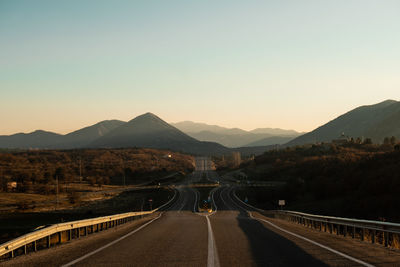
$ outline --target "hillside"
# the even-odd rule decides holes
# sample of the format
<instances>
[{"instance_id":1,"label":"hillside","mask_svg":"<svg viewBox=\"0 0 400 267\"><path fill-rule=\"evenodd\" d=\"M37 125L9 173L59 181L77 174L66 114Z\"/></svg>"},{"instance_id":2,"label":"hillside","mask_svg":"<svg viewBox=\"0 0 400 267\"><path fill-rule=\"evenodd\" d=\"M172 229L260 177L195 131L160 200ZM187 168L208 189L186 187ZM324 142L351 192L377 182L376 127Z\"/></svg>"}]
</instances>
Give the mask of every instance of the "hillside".
<instances>
[{"instance_id":1,"label":"hillside","mask_svg":"<svg viewBox=\"0 0 400 267\"><path fill-rule=\"evenodd\" d=\"M0 148L23 149L65 149L80 148L86 146L115 128L125 123L117 120L111 120L107 121L103 121L96 124L70 133L65 135L39 130L26 134L22 133L6 136L0 136Z\"/></svg>"},{"instance_id":2,"label":"hillside","mask_svg":"<svg viewBox=\"0 0 400 267\"><path fill-rule=\"evenodd\" d=\"M169 149L188 153L199 154L215 154L228 153L231 151L219 144L208 142L201 142L187 135L176 128L170 125L152 113L147 113L133 119L130 121L118 127L91 143L88 147L97 148L113 148L140 147L164 149Z\"/></svg>"},{"instance_id":3,"label":"hillside","mask_svg":"<svg viewBox=\"0 0 400 267\"><path fill-rule=\"evenodd\" d=\"M275 145L279 145L284 144L294 139L296 137L294 136L273 136L271 137L267 137L245 145L247 147L266 146Z\"/></svg>"},{"instance_id":4,"label":"hillside","mask_svg":"<svg viewBox=\"0 0 400 267\"><path fill-rule=\"evenodd\" d=\"M210 125L203 123L197 123L189 121L183 121L185 122L174 123L173 125L190 136L201 141L207 141L216 142L230 148L234 148L246 146L266 146L274 144L277 144L274 140L284 140L278 142L278 144L284 143L285 143L301 134L292 130L288 130L269 128L259 128L251 131L247 131L237 128L227 128L215 125ZM282 139L279 137L285 137ZM293 138L288 138L289 136Z\"/></svg>"},{"instance_id":5,"label":"hillside","mask_svg":"<svg viewBox=\"0 0 400 267\"><path fill-rule=\"evenodd\" d=\"M258 180L286 182L286 184L279 188L258 190L254 195L259 205L266 209L277 209L278 199L286 199L286 209L291 210L333 216L400 222L399 210L391 203L397 203L400 199L400 144L394 145L345 144L341 146L328 146L323 145L301 146L268 152L241 166L241 171L247 174L250 179ZM250 204L254 200L249 199Z\"/></svg>"},{"instance_id":6,"label":"hillside","mask_svg":"<svg viewBox=\"0 0 400 267\"><path fill-rule=\"evenodd\" d=\"M94 125L86 127L76 131L70 133L62 137L62 141L58 143L53 146L55 148L78 148L86 146L93 142L100 137L105 135L114 129L124 124L125 122L117 120L107 120L98 123Z\"/></svg>"},{"instance_id":7,"label":"hillside","mask_svg":"<svg viewBox=\"0 0 400 267\"><path fill-rule=\"evenodd\" d=\"M362 106L348 112L309 133L303 135L294 139L285 145L289 146L307 144L321 142L329 142L340 137L343 133L350 138L364 137L365 138L371 138L374 143L381 143L385 137L395 136L395 137L400 138L400 102L392 100L388 100L374 105Z\"/></svg>"},{"instance_id":8,"label":"hillside","mask_svg":"<svg viewBox=\"0 0 400 267\"><path fill-rule=\"evenodd\" d=\"M249 132L256 134L267 134L275 136L297 136L305 133L300 133L296 131L292 130L288 130L277 128L258 128L253 130L252 130Z\"/></svg>"},{"instance_id":9,"label":"hillside","mask_svg":"<svg viewBox=\"0 0 400 267\"><path fill-rule=\"evenodd\" d=\"M25 149L30 148L48 148L55 144L56 144L62 141L63 135L58 134L40 130L38 130L31 133L20 133L12 135L6 136L0 136L0 148L21 148Z\"/></svg>"}]
</instances>

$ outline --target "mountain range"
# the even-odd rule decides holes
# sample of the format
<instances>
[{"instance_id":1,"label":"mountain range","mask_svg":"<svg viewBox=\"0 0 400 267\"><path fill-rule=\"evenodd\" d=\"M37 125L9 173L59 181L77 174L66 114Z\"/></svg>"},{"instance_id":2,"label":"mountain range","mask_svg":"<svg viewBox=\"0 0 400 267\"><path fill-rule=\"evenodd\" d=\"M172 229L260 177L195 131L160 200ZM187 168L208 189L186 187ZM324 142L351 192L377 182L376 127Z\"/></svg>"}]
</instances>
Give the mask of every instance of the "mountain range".
<instances>
[{"instance_id":1,"label":"mountain range","mask_svg":"<svg viewBox=\"0 0 400 267\"><path fill-rule=\"evenodd\" d=\"M263 128L247 131L237 128L228 128L187 121L169 124L152 113L146 113L127 122L116 120L106 120L65 135L39 130L27 134L23 133L0 136L0 148L19 149L27 149L31 148L46 149L106 148L143 147L174 150L186 153L206 155L228 154L235 150L247 154L259 154L280 144L284 146L291 146L324 142L330 142L334 139L340 138L343 134L349 138L363 137L372 139L374 143L382 143L384 138L394 136L400 139L400 101L388 100L377 104L359 107L348 112L308 133L303 134L290 130Z\"/></svg>"},{"instance_id":2,"label":"mountain range","mask_svg":"<svg viewBox=\"0 0 400 267\"><path fill-rule=\"evenodd\" d=\"M94 148L113 148L140 147L166 149L187 153L204 155L211 154L227 154L232 152L228 148L216 143L199 141L187 135L164 121L152 113L147 113L133 119L128 122L113 120L103 121L91 126L63 135L39 130L28 134L21 133L8 136L0 136L0 148L18 148L25 149L29 148L52 149Z\"/></svg>"},{"instance_id":3,"label":"mountain range","mask_svg":"<svg viewBox=\"0 0 400 267\"><path fill-rule=\"evenodd\" d=\"M320 142L330 142L335 139L339 139L343 135L349 138L371 138L374 143L382 143L384 138L394 136L400 139L400 102L393 100L387 100L378 104L362 106L354 109L321 126L310 132L296 138L286 144L286 146L290 146L308 144Z\"/></svg>"},{"instance_id":4,"label":"mountain range","mask_svg":"<svg viewBox=\"0 0 400 267\"><path fill-rule=\"evenodd\" d=\"M237 128L227 128L215 125L210 125L203 123L198 123L190 121L182 121L184 122L173 123L171 124L192 137L202 141L210 141L219 143L227 147L233 148L242 147L267 146L286 143L298 136L302 134L293 130L286 130L274 128L259 128L251 131L247 131Z\"/></svg>"}]
</instances>

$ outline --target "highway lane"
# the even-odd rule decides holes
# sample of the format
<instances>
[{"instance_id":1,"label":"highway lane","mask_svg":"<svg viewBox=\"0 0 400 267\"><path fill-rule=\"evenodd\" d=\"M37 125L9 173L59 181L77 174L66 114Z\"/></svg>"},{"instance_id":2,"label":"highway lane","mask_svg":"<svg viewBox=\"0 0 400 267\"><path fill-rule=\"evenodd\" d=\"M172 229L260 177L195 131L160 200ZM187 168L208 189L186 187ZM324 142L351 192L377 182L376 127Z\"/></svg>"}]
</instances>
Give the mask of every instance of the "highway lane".
<instances>
[{"instance_id":1,"label":"highway lane","mask_svg":"<svg viewBox=\"0 0 400 267\"><path fill-rule=\"evenodd\" d=\"M324 263L314 258L305 252L290 241L269 230L259 222L249 217L246 211L237 207L229 195L230 187L223 187L215 192L214 197L218 212L210 217L211 223L213 226L218 254L221 266L326 266Z\"/></svg>"},{"instance_id":2,"label":"highway lane","mask_svg":"<svg viewBox=\"0 0 400 267\"><path fill-rule=\"evenodd\" d=\"M290 232L285 229L271 223L269 219L263 216L253 209L247 206L243 203L233 196L234 187L223 187L214 194L215 203L219 211L211 219L215 232L219 256L221 260L221 266L236 265L239 263L248 266L373 266L373 265L330 248L308 239ZM227 247L222 244L235 242L235 247L231 246ZM235 219L236 223L232 223Z\"/></svg>"},{"instance_id":3,"label":"highway lane","mask_svg":"<svg viewBox=\"0 0 400 267\"><path fill-rule=\"evenodd\" d=\"M206 219L193 213L196 197L195 191L189 188L184 188L180 190L180 196L177 202L167 211L162 214L161 217L136 233L90 257L84 259L76 263L74 266L112 266L119 265L142 266L207 266L207 252L208 244L207 235L208 231Z\"/></svg>"},{"instance_id":4,"label":"highway lane","mask_svg":"<svg viewBox=\"0 0 400 267\"><path fill-rule=\"evenodd\" d=\"M278 230L265 221L265 217L238 201L233 194L235 188L226 184L213 190L212 198L217 210L210 214L197 212L197 206L199 199L199 193L196 189L189 186L178 187L179 193L177 201L167 210L147 219L129 231L119 232L115 231L114 238L100 246L93 243L87 242L78 249L73 248L74 241L64 246L71 245L67 253L62 246L40 260L31 260L25 265L35 266L42 265L46 262L53 266L71 265L76 266L207 266L344 266L363 266L325 249ZM187 178L183 185L188 185L198 182L204 178L203 172L195 172ZM220 180L217 174L211 171L205 171L207 179L215 182ZM21 261L15 260L16 265L22 266Z\"/></svg>"}]
</instances>

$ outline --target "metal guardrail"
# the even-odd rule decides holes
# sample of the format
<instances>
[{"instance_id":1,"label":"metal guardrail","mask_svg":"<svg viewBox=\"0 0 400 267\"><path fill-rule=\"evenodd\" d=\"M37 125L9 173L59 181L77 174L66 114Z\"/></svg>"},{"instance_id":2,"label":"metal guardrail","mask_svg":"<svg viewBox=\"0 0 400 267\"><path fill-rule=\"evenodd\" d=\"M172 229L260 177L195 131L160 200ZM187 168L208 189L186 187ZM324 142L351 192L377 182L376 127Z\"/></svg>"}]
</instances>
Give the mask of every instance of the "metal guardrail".
<instances>
[{"instance_id":1,"label":"metal guardrail","mask_svg":"<svg viewBox=\"0 0 400 267\"><path fill-rule=\"evenodd\" d=\"M349 235L353 238L357 238L363 241L368 241L372 243L378 243L388 247L400 248L400 224L387 222L376 221L345 218L328 216L323 216L304 213L293 211L273 211L275 217L281 218L300 224L304 225L304 226L333 234L342 235L345 237Z\"/></svg>"},{"instance_id":2,"label":"metal guardrail","mask_svg":"<svg viewBox=\"0 0 400 267\"><path fill-rule=\"evenodd\" d=\"M53 245L58 244L83 236L108 229L125 223L134 220L136 217L148 215L158 211L168 205L176 198L177 190L175 190L174 195L168 202L157 208L150 211L136 212L131 212L88 219L74 221L56 224L35 231L24 235L0 245L0 259L8 253L10 258L14 258L16 250L17 251L22 254L26 254L31 251L37 251L38 247L45 248L49 248Z\"/></svg>"},{"instance_id":3,"label":"metal guardrail","mask_svg":"<svg viewBox=\"0 0 400 267\"><path fill-rule=\"evenodd\" d=\"M282 219L300 224L306 227L312 228L321 231L328 232L331 234L341 235L345 237L349 236L354 239L359 239L362 241L368 241L368 242L381 244L386 247L390 247L400 249L400 224L396 223L378 221L354 219L329 216L316 215L293 211L273 210L268 211L257 208L242 201L234 192L234 197L247 206L258 211L265 216Z\"/></svg>"}]
</instances>

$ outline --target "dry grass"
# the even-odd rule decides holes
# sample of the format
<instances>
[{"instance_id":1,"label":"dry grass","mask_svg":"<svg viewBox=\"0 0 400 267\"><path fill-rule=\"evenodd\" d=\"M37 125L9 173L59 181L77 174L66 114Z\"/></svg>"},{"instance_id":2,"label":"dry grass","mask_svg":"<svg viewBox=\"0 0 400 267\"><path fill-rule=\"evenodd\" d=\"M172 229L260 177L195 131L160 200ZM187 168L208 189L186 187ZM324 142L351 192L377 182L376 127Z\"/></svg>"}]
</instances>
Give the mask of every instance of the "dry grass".
<instances>
[{"instance_id":1,"label":"dry grass","mask_svg":"<svg viewBox=\"0 0 400 267\"><path fill-rule=\"evenodd\" d=\"M30 193L12 193L0 192L0 212L35 212L50 211L56 209L70 209L75 207L84 205L91 202L109 199L117 195L127 187L106 185L101 187L94 187L87 184L70 184L64 188L65 192L59 194L58 199L58 207L57 204L57 196L52 194L50 195L46 195ZM70 203L67 193L72 191L79 193L79 201L75 203Z\"/></svg>"}]
</instances>

